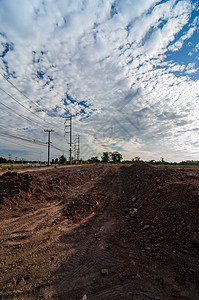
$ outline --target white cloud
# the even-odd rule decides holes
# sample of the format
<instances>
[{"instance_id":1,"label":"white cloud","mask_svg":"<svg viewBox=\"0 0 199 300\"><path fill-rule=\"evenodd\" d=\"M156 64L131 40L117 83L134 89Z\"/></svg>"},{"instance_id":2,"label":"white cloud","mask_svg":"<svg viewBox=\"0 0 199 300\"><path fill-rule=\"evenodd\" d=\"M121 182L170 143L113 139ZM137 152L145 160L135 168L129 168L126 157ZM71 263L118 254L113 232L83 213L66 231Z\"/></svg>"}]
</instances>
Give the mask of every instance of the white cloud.
<instances>
[{"instance_id":1,"label":"white cloud","mask_svg":"<svg viewBox=\"0 0 199 300\"><path fill-rule=\"evenodd\" d=\"M185 40L188 39L190 39L194 32L195 32L196 28L197 27L191 27L188 31L187 33L180 37L180 39L168 48L171 51L177 51L181 49L183 45Z\"/></svg>"},{"instance_id":2,"label":"white cloud","mask_svg":"<svg viewBox=\"0 0 199 300\"><path fill-rule=\"evenodd\" d=\"M103 134L104 142L109 142L109 147L118 144L124 149L124 156L129 157L134 150L147 156L158 155L161 151L170 152L171 142L175 143L176 151L181 149L178 139L183 143L186 139L179 134L179 128L184 126L188 131L197 119L196 112L198 108L198 81L192 81L189 76L196 74L197 66L190 62L186 64L173 61L167 59L167 51L178 51L189 38L190 43L197 26L197 20L189 24L189 20L191 13L194 8L189 0L176 1L170 0L160 4L157 0L126 1L100 0L77 0L73 1L57 0L34 1L26 0L15 2L8 0L2 0L0 4L0 20L4 35L0 35L1 43L0 53L5 55L2 59L0 67L3 74L15 72L14 78L9 79L29 97L38 103L46 111L38 111L36 107L23 97L1 77L0 87L3 87L45 121L36 117L1 92L2 101L8 105L44 126L52 126L56 131L53 137L55 143L59 144L61 148L66 148L66 142L64 138L60 139L57 133L63 135L64 121L63 115L66 110L74 115L74 129L76 133L80 133L85 144L89 144L89 149L93 149L93 154L104 149L102 136L97 138L98 130L104 126L108 119L107 130ZM2 124L10 123L13 128L32 127L26 121L8 113L1 116ZM32 133L42 139L46 139L46 134L39 128ZM117 135L110 137L108 126L116 128ZM67 93L73 101L65 99L68 106L63 104ZM5 54L6 44L13 45ZM194 54L198 48L197 44L194 50L189 52ZM165 146L163 150L160 146L164 140ZM155 148L162 149L157 153ZM193 140L189 143L194 147ZM194 151L190 150L191 156ZM184 29L185 24L188 29ZM192 114L192 118L187 117Z\"/></svg>"}]
</instances>

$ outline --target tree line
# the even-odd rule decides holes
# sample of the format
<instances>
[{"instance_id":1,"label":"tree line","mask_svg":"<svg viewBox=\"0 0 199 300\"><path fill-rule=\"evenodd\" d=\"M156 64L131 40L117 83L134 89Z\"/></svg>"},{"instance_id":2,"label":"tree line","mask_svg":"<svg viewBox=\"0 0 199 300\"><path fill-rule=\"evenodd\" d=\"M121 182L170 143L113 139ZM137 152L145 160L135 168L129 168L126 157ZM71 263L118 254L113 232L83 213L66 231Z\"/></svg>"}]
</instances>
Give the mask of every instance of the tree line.
<instances>
[{"instance_id":1,"label":"tree line","mask_svg":"<svg viewBox=\"0 0 199 300\"><path fill-rule=\"evenodd\" d=\"M160 160L149 160L147 161L143 160L138 156L135 157L130 160L123 160L122 162L122 156L119 152L115 151L116 152L103 152L102 157L101 155L101 160L96 156L90 158L86 161L84 162L91 163L114 163L133 164L144 164L161 165L199 165L199 161L189 160L178 162L180 163L174 162L166 162L164 158L160 158Z\"/></svg>"},{"instance_id":2,"label":"tree line","mask_svg":"<svg viewBox=\"0 0 199 300\"><path fill-rule=\"evenodd\" d=\"M133 158L130 160L124 160L122 161L123 158L120 152L115 151L113 152L103 152L101 158L101 159L97 156L93 156L87 160L73 161L73 163L115 163L132 164L136 164L138 163L143 164L145 163L155 165L199 165L199 161L189 160L178 162L180 163L174 162L168 162L163 159L165 158L159 158L161 159L157 161L155 160L150 160L146 161L137 156ZM23 160L25 159L19 160L15 160L7 159L3 157L0 157L0 164L7 163L19 163L17 164L24 163L40 163L39 161ZM66 157L63 155L58 158L52 159L51 164L53 164L58 165L56 164L62 165L69 164L69 162ZM44 163L46 162L41 162Z\"/></svg>"},{"instance_id":3,"label":"tree line","mask_svg":"<svg viewBox=\"0 0 199 300\"><path fill-rule=\"evenodd\" d=\"M120 163L123 157L122 156L119 152L115 151L113 152L103 152L102 156L101 157L101 161L98 157L98 156L91 157L88 161L90 163L99 163L97 162L108 163L110 162L115 163Z\"/></svg>"}]
</instances>

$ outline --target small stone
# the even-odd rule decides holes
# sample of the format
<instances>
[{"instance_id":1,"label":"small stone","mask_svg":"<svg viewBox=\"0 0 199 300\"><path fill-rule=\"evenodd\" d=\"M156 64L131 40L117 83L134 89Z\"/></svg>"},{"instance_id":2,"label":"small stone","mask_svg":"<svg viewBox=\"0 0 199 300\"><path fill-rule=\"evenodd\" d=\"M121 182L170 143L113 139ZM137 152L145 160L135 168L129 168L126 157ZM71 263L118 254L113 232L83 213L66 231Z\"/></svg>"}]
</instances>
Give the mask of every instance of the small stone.
<instances>
[{"instance_id":1,"label":"small stone","mask_svg":"<svg viewBox=\"0 0 199 300\"><path fill-rule=\"evenodd\" d=\"M82 298L82 300L87 300L88 299L86 293Z\"/></svg>"},{"instance_id":2,"label":"small stone","mask_svg":"<svg viewBox=\"0 0 199 300\"><path fill-rule=\"evenodd\" d=\"M109 273L108 269L104 269L106 268L102 269L101 270L101 274L104 276L108 276L109 274Z\"/></svg>"},{"instance_id":3,"label":"small stone","mask_svg":"<svg viewBox=\"0 0 199 300\"><path fill-rule=\"evenodd\" d=\"M152 249L150 247L146 247L145 250L150 251Z\"/></svg>"},{"instance_id":4,"label":"small stone","mask_svg":"<svg viewBox=\"0 0 199 300\"><path fill-rule=\"evenodd\" d=\"M145 230L149 228L150 226L149 225L145 225L143 229Z\"/></svg>"}]
</instances>

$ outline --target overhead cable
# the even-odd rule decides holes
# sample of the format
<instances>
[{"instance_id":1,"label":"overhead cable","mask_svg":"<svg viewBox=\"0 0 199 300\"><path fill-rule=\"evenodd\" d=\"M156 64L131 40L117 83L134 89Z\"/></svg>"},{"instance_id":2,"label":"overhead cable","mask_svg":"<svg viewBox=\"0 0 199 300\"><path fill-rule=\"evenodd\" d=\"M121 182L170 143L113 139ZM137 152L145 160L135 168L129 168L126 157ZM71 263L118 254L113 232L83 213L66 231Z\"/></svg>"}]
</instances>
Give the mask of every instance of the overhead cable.
<instances>
[{"instance_id":1,"label":"overhead cable","mask_svg":"<svg viewBox=\"0 0 199 300\"><path fill-rule=\"evenodd\" d=\"M6 92L5 90L0 87L0 91L1 89L5 94L11 98L21 106L31 113L35 115L37 117L43 121L46 121L34 112L32 111L21 103L21 102L16 99L11 95Z\"/></svg>"},{"instance_id":2,"label":"overhead cable","mask_svg":"<svg viewBox=\"0 0 199 300\"><path fill-rule=\"evenodd\" d=\"M38 107L41 111L49 113L48 112L48 111L43 109L42 107L32 100L27 96L19 89L10 81L1 73L0 74L7 82L8 82L19 92L27 99L32 103ZM62 130L61 128L57 127L58 128ZM57 134L60 136L62 135ZM41 119L39 116L38 117Z\"/></svg>"},{"instance_id":3,"label":"overhead cable","mask_svg":"<svg viewBox=\"0 0 199 300\"><path fill-rule=\"evenodd\" d=\"M0 135L8 136L13 138L18 139L25 141L26 141L37 144L42 145L46 145L46 142L41 141L34 139L33 140L18 136L10 134L3 132L0 131Z\"/></svg>"},{"instance_id":4,"label":"overhead cable","mask_svg":"<svg viewBox=\"0 0 199 300\"><path fill-rule=\"evenodd\" d=\"M32 100L27 96L20 90L10 81L1 73L0 74L5 80L6 80L19 92L26 98L35 105L39 108L42 109L37 103Z\"/></svg>"},{"instance_id":5,"label":"overhead cable","mask_svg":"<svg viewBox=\"0 0 199 300\"><path fill-rule=\"evenodd\" d=\"M28 118L27 118L24 116L20 114L19 114L13 109L9 107L1 102L0 103L0 104L10 110L15 114L19 116L29 122L33 123L37 126L43 129L45 129L45 128L34 121Z\"/></svg>"}]
</instances>

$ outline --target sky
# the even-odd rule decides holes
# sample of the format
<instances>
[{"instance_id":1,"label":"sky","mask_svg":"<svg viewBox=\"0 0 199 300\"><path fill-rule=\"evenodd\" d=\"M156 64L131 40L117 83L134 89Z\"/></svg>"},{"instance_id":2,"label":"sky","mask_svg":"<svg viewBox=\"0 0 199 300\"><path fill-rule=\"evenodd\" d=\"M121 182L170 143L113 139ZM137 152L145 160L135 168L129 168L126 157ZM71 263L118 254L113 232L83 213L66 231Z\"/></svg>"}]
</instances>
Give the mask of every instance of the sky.
<instances>
[{"instance_id":1,"label":"sky","mask_svg":"<svg viewBox=\"0 0 199 300\"><path fill-rule=\"evenodd\" d=\"M23 159L47 160L47 149L48 133L43 130L55 130L51 134L51 158L55 158L63 154L69 157L69 117L72 116L73 154L75 158L75 148L78 134L80 137L80 156L84 159L94 156L100 157L104 151L119 151L125 159L131 159L137 156L144 160L159 160L163 158L168 161L199 160L199 37L199 1L181 0L138 0L0 0L0 156Z\"/></svg>"}]
</instances>

